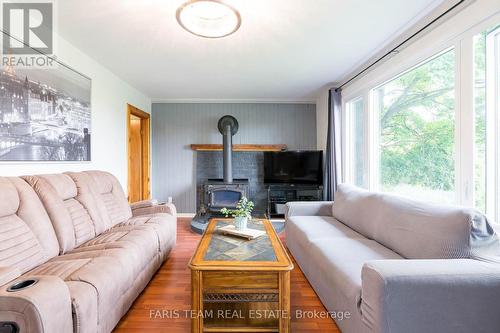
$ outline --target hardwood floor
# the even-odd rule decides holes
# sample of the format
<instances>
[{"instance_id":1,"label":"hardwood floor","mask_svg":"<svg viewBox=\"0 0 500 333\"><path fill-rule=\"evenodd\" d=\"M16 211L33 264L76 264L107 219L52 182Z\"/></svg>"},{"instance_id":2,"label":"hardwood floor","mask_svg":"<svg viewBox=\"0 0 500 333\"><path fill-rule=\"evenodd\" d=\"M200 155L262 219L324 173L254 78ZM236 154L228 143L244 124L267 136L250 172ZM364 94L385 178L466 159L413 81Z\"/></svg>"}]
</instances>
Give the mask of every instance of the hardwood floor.
<instances>
[{"instance_id":1,"label":"hardwood floor","mask_svg":"<svg viewBox=\"0 0 500 333\"><path fill-rule=\"evenodd\" d=\"M137 299L128 313L121 320L114 332L119 333L129 333L133 332L150 333L166 332L171 333L181 333L190 332L190 317L186 315L191 308L190 290L191 276L187 264L192 255L201 236L191 232L189 225L190 219L180 218L178 222L178 233L177 244L170 257L160 269L144 291ZM295 267L291 274L291 296L292 314L298 309L305 311L326 311L296 263L294 263ZM319 332L324 333L340 333L332 319L296 319L293 315L291 324L293 333ZM280 236L285 243L284 232Z\"/></svg>"}]
</instances>

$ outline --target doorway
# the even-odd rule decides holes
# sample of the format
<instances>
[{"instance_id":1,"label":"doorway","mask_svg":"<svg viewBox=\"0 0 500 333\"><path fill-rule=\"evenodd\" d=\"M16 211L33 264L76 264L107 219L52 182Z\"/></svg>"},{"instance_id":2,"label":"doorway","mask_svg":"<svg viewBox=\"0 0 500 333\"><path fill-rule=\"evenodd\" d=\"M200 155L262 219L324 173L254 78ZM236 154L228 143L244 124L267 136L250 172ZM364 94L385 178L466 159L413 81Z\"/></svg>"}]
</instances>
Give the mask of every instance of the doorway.
<instances>
[{"instance_id":1,"label":"doorway","mask_svg":"<svg viewBox=\"0 0 500 333\"><path fill-rule=\"evenodd\" d=\"M128 200L132 203L150 198L150 114L147 113L127 103L127 131L128 153Z\"/></svg>"}]
</instances>

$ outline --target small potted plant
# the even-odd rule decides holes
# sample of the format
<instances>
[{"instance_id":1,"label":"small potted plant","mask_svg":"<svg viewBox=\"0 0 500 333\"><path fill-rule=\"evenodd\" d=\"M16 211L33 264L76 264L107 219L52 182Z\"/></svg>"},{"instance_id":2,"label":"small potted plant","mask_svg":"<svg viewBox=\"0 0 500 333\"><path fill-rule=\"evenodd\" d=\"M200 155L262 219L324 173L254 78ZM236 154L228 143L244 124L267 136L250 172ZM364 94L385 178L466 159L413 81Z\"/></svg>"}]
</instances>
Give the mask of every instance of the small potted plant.
<instances>
[{"instance_id":1,"label":"small potted plant","mask_svg":"<svg viewBox=\"0 0 500 333\"><path fill-rule=\"evenodd\" d=\"M225 215L226 218L230 216L234 217L235 228L240 231L246 229L248 221L251 217L251 213L254 207L254 202L250 201L245 197L242 197L239 201L237 205L235 210L231 210L226 208L221 208L221 213Z\"/></svg>"}]
</instances>

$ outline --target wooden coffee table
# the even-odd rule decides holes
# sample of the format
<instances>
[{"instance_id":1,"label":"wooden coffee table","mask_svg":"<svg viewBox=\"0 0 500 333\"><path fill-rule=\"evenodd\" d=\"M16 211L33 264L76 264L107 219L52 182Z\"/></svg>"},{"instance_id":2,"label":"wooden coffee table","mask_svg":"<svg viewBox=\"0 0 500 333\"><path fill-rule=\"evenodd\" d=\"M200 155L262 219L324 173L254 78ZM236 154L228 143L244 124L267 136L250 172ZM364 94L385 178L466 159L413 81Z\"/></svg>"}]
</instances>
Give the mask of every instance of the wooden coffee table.
<instances>
[{"instance_id":1,"label":"wooden coffee table","mask_svg":"<svg viewBox=\"0 0 500 333\"><path fill-rule=\"evenodd\" d=\"M285 250L270 221L266 220L252 220L247 227L266 231L266 234L254 240L250 240L222 234L216 229L231 223L231 219L211 219L209 224L189 264L192 277L192 332L290 332L290 272L293 268L293 264Z\"/></svg>"}]
</instances>

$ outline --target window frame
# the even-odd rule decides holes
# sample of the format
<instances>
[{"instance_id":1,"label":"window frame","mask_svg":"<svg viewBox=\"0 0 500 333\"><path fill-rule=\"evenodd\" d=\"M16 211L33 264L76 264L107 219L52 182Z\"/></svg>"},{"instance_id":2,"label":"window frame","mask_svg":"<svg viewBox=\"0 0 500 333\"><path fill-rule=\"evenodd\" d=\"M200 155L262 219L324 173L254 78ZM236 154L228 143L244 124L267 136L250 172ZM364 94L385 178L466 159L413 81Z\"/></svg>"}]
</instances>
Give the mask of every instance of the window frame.
<instances>
[{"instance_id":1,"label":"window frame","mask_svg":"<svg viewBox=\"0 0 500 333\"><path fill-rule=\"evenodd\" d=\"M486 38L486 119L492 121L486 121L486 214L493 216L500 222L500 128L500 68L500 26L489 33Z\"/></svg>"},{"instance_id":2,"label":"window frame","mask_svg":"<svg viewBox=\"0 0 500 333\"><path fill-rule=\"evenodd\" d=\"M353 127L354 116L353 115L354 108L353 107L356 102L361 102L363 106L362 114L363 116L362 121L363 131L367 129L365 118L366 112L366 101L361 95L350 100L345 103L345 114L343 118L345 119L345 137L346 139L342 141L345 142L345 160L350 162L346 164L345 173L345 178L346 182L355 184L355 162L354 158L355 144L352 139L353 137L352 133ZM364 136L362 155L362 158L366 166L367 160L366 137L366 132ZM362 172L363 183L367 184L366 167L365 167Z\"/></svg>"}]
</instances>

